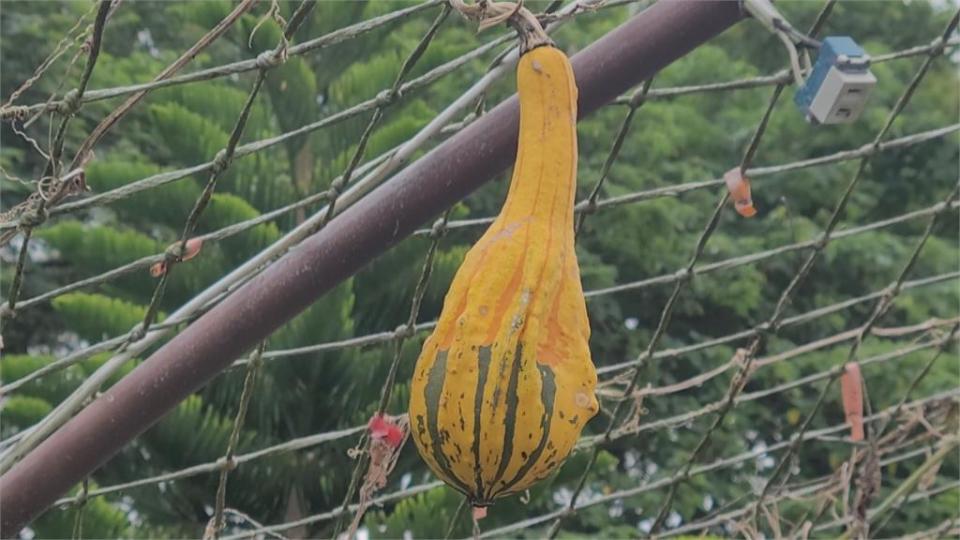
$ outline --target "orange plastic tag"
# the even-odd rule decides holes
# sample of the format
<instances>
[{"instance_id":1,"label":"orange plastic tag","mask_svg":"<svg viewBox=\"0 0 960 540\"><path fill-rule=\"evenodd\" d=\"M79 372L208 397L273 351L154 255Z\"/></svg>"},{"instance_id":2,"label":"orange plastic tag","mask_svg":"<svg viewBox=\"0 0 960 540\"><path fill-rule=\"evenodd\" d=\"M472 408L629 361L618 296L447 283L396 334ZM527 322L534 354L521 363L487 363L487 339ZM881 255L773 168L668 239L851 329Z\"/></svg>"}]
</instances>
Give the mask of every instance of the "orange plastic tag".
<instances>
[{"instance_id":1,"label":"orange plastic tag","mask_svg":"<svg viewBox=\"0 0 960 540\"><path fill-rule=\"evenodd\" d=\"M198 255L202 248L203 242L202 238L197 237L186 240L180 262L188 261ZM167 272L168 266L167 261L161 261L150 266L150 273L152 277L159 277L163 275ZM167 248L168 252L178 248L179 241Z\"/></svg>"},{"instance_id":2,"label":"orange plastic tag","mask_svg":"<svg viewBox=\"0 0 960 540\"><path fill-rule=\"evenodd\" d=\"M167 264L164 260L160 262L156 263L150 267L150 275L155 278L159 277L166 273L167 268Z\"/></svg>"},{"instance_id":3,"label":"orange plastic tag","mask_svg":"<svg viewBox=\"0 0 960 540\"><path fill-rule=\"evenodd\" d=\"M735 167L725 173L723 177L732 199L736 210L741 216L749 218L754 216L757 212L752 203L750 183L749 179L743 175L740 167Z\"/></svg>"},{"instance_id":4,"label":"orange plastic tag","mask_svg":"<svg viewBox=\"0 0 960 540\"><path fill-rule=\"evenodd\" d=\"M844 373L841 378L841 389L843 406L846 420L851 428L851 440L856 442L864 440L863 405L862 382L859 363L853 362L846 364Z\"/></svg>"},{"instance_id":5,"label":"orange plastic tag","mask_svg":"<svg viewBox=\"0 0 960 540\"><path fill-rule=\"evenodd\" d=\"M397 449L403 441L405 435L403 428L392 420L392 419L381 414L375 414L370 420L368 424L368 428L373 439L385 441L392 449Z\"/></svg>"}]
</instances>

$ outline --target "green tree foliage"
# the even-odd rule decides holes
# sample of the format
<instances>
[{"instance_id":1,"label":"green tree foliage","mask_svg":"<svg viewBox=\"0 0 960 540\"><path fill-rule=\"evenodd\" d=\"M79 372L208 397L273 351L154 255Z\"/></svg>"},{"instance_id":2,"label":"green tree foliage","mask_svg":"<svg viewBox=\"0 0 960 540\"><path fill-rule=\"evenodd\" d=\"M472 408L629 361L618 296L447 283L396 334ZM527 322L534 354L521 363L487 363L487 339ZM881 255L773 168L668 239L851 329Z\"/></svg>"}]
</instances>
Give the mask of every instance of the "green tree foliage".
<instances>
[{"instance_id":1,"label":"green tree foliage","mask_svg":"<svg viewBox=\"0 0 960 540\"><path fill-rule=\"evenodd\" d=\"M734 92L697 94L643 104L601 191L602 198L714 178L737 164L770 96L769 87ZM154 90L98 146L86 178L98 194L212 160L226 143L252 85L252 73ZM261 368L236 452L249 452L294 438L364 424L374 411L395 349L390 343L268 359ZM24 299L162 251L175 242L208 177L203 171L88 211L56 217L36 231ZM435 9L288 61L270 71L240 143L262 140L335 114L386 89L437 14ZM589 214L577 243L585 290L607 287L676 271L684 265L716 201L716 191L700 190ZM212 232L323 191L346 167L372 114L368 112L232 162L200 220L197 235ZM143 319L157 281L144 270L25 309L4 328L6 356L0 362L4 384L25 377L79 347L126 333ZM270 338L267 350L299 347L392 329L405 321L429 239L408 239L332 291ZM78 520L86 537L199 537L210 518L219 475L206 474L123 491L47 512L30 526L37 538L71 537ZM753 190L759 216L748 221L727 210L701 261L707 263L817 238L856 165L847 162L757 178ZM90 478L91 490L222 458L234 424L245 368L230 370L184 402ZM226 504L268 524L340 507L355 463L348 455L353 438L246 462L230 474ZM91 89L147 82L235 7L230 1L123 3L110 21ZM806 253L793 253L697 277L681 296L661 348L689 345L755 326L766 319ZM843 217L842 228L889 218L939 202L956 180L957 135L877 155ZM897 275L924 228L920 219L831 243L790 306L791 315L881 289ZM874 65L879 84L863 117L854 125L814 127L804 122L785 93L773 114L756 165L778 164L858 147L872 139L922 59L913 58ZM617 441L601 452L580 500L589 500L668 475L682 466L710 422L710 418ZM655 76L654 89L772 74L787 62L778 41L753 22L743 22ZM0 18L1 94L8 97L90 5L79 2L5 3ZM853 35L874 55L931 42L950 15L930 3L839 3L824 33ZM671 288L653 287L589 299L594 360L598 367L635 359L646 348ZM820 386L807 385L738 406L704 449L701 462L726 457L788 438L815 402ZM219 241L207 241L198 257L175 267L159 308L167 314L318 210L318 204ZM409 139L488 68L485 57L390 106L369 141L364 155L370 159ZM370 537L443 537L462 498L444 486L369 510L362 524ZM670 523L686 523L742 499L771 472L766 458L693 478L678 490ZM1 434L7 438L37 422L110 356L103 354L32 381L3 398ZM564 538L635 537L646 529L665 495L661 489L581 510L564 522ZM932 69L890 136L940 127L959 115L955 61L940 59ZM555 477L491 509L484 530L555 510L566 504L590 454L577 451ZM250 57L277 46L282 30L261 4L186 67L188 72ZM610 105L579 124L579 198L592 190L626 109ZM904 291L881 325L898 326L957 315L956 282ZM449 233L441 242L418 320L435 319L447 287L478 229L462 229ZM735 356L737 342L649 364L641 374L641 386L674 384L714 368ZM295 43L411 4L404 2L321 2L298 33ZM895 361L863 368L874 408L894 405L931 354L923 350ZM855 327L872 309L862 304L780 332L761 354L772 355ZM832 368L847 354L844 343L760 368L746 390L767 388ZM414 78L473 49L488 38L452 14L409 75ZM644 400L640 425L701 407L724 396L729 380L725 374L689 391ZM626 5L581 15L554 34L558 45L573 53L616 26L638 8ZM911 276L922 277L955 270L960 259L955 212L928 243ZM887 537L931 527L956 511L956 489L927 503L904 507L882 531ZM46 162L4 123L0 165L21 178L37 178ZM850 446L822 441L806 444L796 465L803 479L831 474L849 455ZM76 84L83 56L70 68L71 51L17 103L37 103ZM454 208L452 220L496 214L507 187L505 175ZM67 132L67 154L120 101L113 99L85 104ZM390 491L434 480L409 444L385 488ZM389 412L405 409L407 384L424 335L406 341ZM956 386L956 356L943 358L913 393L922 396ZM814 20L817 2L778 3L799 29ZM813 427L838 424L844 418L838 393L830 394ZM861 351L861 359L895 351L904 341L870 337ZM884 467L883 497L916 466L912 462ZM290 537L329 537L335 524L328 520L290 531ZM489 89L485 102L494 105L515 91L511 76ZM25 186L3 179L4 210L27 195ZM784 518L797 519L815 503L797 500L781 508ZM455 538L471 534L469 510L452 522ZM46 147L50 116L27 130ZM587 435L602 432L608 418L602 414L588 426ZM957 477L957 463L945 463L937 478ZM541 537L545 523L516 536ZM295 4L280 2L280 14L288 19ZM251 525L231 517L227 524L238 531ZM4 272L0 284L7 291L12 272ZM109 384L139 363L134 359ZM16 253L0 251L6 265Z\"/></svg>"}]
</instances>

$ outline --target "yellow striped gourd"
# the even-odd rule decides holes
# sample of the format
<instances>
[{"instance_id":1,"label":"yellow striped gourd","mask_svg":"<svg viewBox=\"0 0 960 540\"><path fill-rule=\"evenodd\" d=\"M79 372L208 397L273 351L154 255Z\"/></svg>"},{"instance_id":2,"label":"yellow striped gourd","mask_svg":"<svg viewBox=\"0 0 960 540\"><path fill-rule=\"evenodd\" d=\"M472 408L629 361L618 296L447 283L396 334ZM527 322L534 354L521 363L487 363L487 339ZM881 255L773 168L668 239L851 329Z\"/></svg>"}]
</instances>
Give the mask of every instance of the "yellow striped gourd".
<instances>
[{"instance_id":1,"label":"yellow striped gourd","mask_svg":"<svg viewBox=\"0 0 960 540\"><path fill-rule=\"evenodd\" d=\"M412 381L409 414L412 437L422 457L437 476L466 495L474 506L488 506L494 499L523 490L552 473L570 453L587 421L599 410L594 391L597 379L588 346L590 331L575 251L573 217L577 160L577 90L569 60L563 52L548 44L523 53L517 68L520 122L518 151L508 196L497 219L467 254L448 291L436 329L424 344Z\"/></svg>"}]
</instances>

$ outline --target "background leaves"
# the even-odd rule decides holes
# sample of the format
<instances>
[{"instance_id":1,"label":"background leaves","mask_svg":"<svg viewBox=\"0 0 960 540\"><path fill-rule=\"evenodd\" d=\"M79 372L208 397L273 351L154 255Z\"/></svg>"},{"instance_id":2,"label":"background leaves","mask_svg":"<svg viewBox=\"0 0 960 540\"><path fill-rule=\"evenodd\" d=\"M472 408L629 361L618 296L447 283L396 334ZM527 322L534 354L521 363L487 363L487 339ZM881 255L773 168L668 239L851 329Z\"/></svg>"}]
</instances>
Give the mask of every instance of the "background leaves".
<instances>
[{"instance_id":1,"label":"background leaves","mask_svg":"<svg viewBox=\"0 0 960 540\"><path fill-rule=\"evenodd\" d=\"M600 198L714 178L737 164L771 90L760 88L653 101L642 106L603 187ZM297 437L364 424L373 411L392 356L393 343L268 360L261 373L237 451L253 451ZM222 148L253 79L242 75L153 91L99 146L87 180L98 194L157 173L208 161ZM269 137L344 110L390 86L401 63L436 15L427 9L405 20L291 61L271 71L241 142ZM25 298L163 250L176 239L206 177L199 174L94 210L58 217L36 232L38 249L27 275ZM587 218L577 247L586 290L668 274L683 265L716 200L717 191L702 190L604 210ZM247 219L324 190L343 170L368 119L369 113L235 161L222 180L200 224L200 234ZM0 362L4 383L15 380L84 345L124 333L142 318L155 283L145 271L23 311L3 329L7 354ZM330 293L271 337L267 350L297 347L393 329L405 320L427 244L423 237L408 239ZM848 162L757 178L752 187L759 216L745 221L729 209L703 255L707 263L816 238L855 165ZM226 503L267 524L339 508L354 464L346 452L357 440L346 439L255 461L232 471ZM224 452L240 393L242 370L232 370L186 401L92 477L91 487L124 482L218 459ZM125 2L110 21L91 89L147 81L233 8L229 2ZM753 326L768 317L803 256L790 253L754 264L698 277L681 299L662 348L690 345ZM83 511L85 537L197 537L210 519L217 475L201 475L91 499ZM845 228L895 216L939 202L957 179L958 137L953 135L876 156L842 219ZM832 243L793 302L791 315L881 289L893 279L923 229L919 220ZM815 127L804 122L785 95L774 112L755 165L773 165L857 147L870 141L922 59L912 58L874 65L880 83L863 118L854 125ZM658 74L653 89L771 74L786 64L781 46L756 23L747 20ZM583 501L661 477L680 467L710 420L619 440L602 452L584 492ZM824 34L852 34L873 55L928 43L950 15L931 3L839 3ZM4 68L0 94L8 96L89 6L78 1L6 4L0 16ZM634 359L645 349L670 287L652 287L589 299L594 361L600 367ZM725 457L788 438L818 395L815 384L737 406L700 461ZM316 205L220 242L206 243L200 256L174 271L161 309L168 313L317 210ZM368 159L408 139L487 69L486 57L391 106L367 146ZM363 526L370 537L444 536L461 498L445 486L369 511ZM687 523L743 498L770 470L762 459L694 478L679 491L670 524ZM2 401L2 435L9 437L37 421L107 358L103 355L31 382ZM659 506L664 492L653 491L579 511L563 525L566 537L630 537L642 534ZM959 116L955 59L938 60L890 136L897 137L945 125ZM485 530L563 507L588 457L577 452L554 478L493 508L483 524ZM579 199L589 196L626 109L610 106L580 123ZM249 39L265 4L192 62L189 71L255 56L276 43L281 29L269 20ZM898 326L957 316L956 281L904 291L882 326ZM453 274L480 229L452 231L442 240L419 320L434 320ZM875 410L894 404L929 357L929 351L863 369ZM653 363L642 375L641 386L677 383L729 361L736 343ZM407 5L398 2L322 2L298 34L303 40ZM763 353L772 355L853 327L869 315L869 303L782 331ZM412 73L419 75L492 39L451 15ZM840 345L759 369L747 390L767 388L833 367L847 351ZM638 7L626 6L581 15L555 33L556 42L572 54L621 22ZM722 397L729 379L719 376L696 389L644 401L643 423L696 409ZM957 216L953 211L929 242L912 275L923 277L956 270L959 261ZM882 532L887 537L931 527L956 512L955 489L924 503L904 507ZM850 455L848 445L817 440L804 446L797 461L798 480L828 475ZM4 124L0 164L19 177L35 178L45 163ZM490 216L498 210L508 184L503 176L456 206L452 219ZM36 103L76 83L79 72L61 63L18 102ZM433 480L411 446L405 448L387 491ZM917 397L956 387L957 358L952 349L920 384ZM71 536L76 509L52 510L31 525L36 538ZM116 99L85 105L67 135L68 152L116 103ZM423 335L406 341L390 412L404 410L407 384ZM778 3L797 28L807 27L820 7L815 2ZM844 417L836 393L815 421L814 428L837 424ZM884 467L884 494L917 465L913 461ZM894 351L906 341L869 338L861 358ZM289 531L289 537L330 536L329 520ZM486 93L486 104L496 104L515 90L508 76ZM25 189L4 179L4 209L21 200ZM815 503L803 500L780 508L785 518L797 519ZM948 461L939 471L938 483L958 476L957 463ZM454 524L454 536L470 534L467 511ZM45 142L47 118L29 132ZM240 530L250 526L231 517L229 528ZM595 420L585 434L596 434L604 424ZM535 528L519 535L538 538L545 531ZM0 285L8 289L11 272L2 273ZM284 17L295 4L280 3ZM6 265L15 253L0 251Z\"/></svg>"}]
</instances>

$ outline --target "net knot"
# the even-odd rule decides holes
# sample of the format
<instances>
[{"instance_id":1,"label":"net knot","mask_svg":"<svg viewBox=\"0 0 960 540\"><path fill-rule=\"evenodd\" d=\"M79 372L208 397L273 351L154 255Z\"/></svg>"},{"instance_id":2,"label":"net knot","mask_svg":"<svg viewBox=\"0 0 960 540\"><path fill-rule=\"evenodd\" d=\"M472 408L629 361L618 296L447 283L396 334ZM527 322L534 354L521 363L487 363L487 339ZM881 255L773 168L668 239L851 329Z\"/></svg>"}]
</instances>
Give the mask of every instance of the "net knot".
<instances>
[{"instance_id":1,"label":"net knot","mask_svg":"<svg viewBox=\"0 0 960 540\"><path fill-rule=\"evenodd\" d=\"M330 199L336 199L342 194L344 186L344 177L341 176L332 182L328 190Z\"/></svg>"},{"instance_id":2,"label":"net knot","mask_svg":"<svg viewBox=\"0 0 960 540\"><path fill-rule=\"evenodd\" d=\"M582 213L587 214L592 214L596 213L599 208L598 202L597 202L596 198L590 197L585 203L581 211Z\"/></svg>"},{"instance_id":3,"label":"net knot","mask_svg":"<svg viewBox=\"0 0 960 540\"><path fill-rule=\"evenodd\" d=\"M88 501L88 483L84 480L81 491L75 496L74 503L75 507L79 508L85 506Z\"/></svg>"},{"instance_id":4,"label":"net knot","mask_svg":"<svg viewBox=\"0 0 960 540\"><path fill-rule=\"evenodd\" d=\"M415 329L413 325L402 324L394 330L394 337L397 339L405 339L410 337L414 335Z\"/></svg>"},{"instance_id":5,"label":"net knot","mask_svg":"<svg viewBox=\"0 0 960 540\"><path fill-rule=\"evenodd\" d=\"M945 50L946 46L946 41L941 37L936 37L930 44L930 56L939 56L943 54Z\"/></svg>"},{"instance_id":6,"label":"net knot","mask_svg":"<svg viewBox=\"0 0 960 540\"><path fill-rule=\"evenodd\" d=\"M138 323L134 328L132 328L128 335L128 343L134 343L139 341L145 337L146 331L143 326L143 325Z\"/></svg>"},{"instance_id":7,"label":"net knot","mask_svg":"<svg viewBox=\"0 0 960 540\"><path fill-rule=\"evenodd\" d=\"M20 217L20 228L31 229L40 226L48 219L48 213L44 207L40 205L33 205L23 211Z\"/></svg>"},{"instance_id":8,"label":"net knot","mask_svg":"<svg viewBox=\"0 0 960 540\"><path fill-rule=\"evenodd\" d=\"M212 174L219 175L223 173L228 167L232 158L227 154L226 150L222 149L216 154L212 163L211 170Z\"/></svg>"},{"instance_id":9,"label":"net knot","mask_svg":"<svg viewBox=\"0 0 960 540\"><path fill-rule=\"evenodd\" d=\"M435 221L432 226L430 232L430 237L434 239L442 237L447 231L447 225L444 219L440 218Z\"/></svg>"},{"instance_id":10,"label":"net knot","mask_svg":"<svg viewBox=\"0 0 960 540\"><path fill-rule=\"evenodd\" d=\"M649 86L644 86L646 87L640 89L633 93L629 100L628 105L630 108L635 109L640 107L646 102Z\"/></svg>"},{"instance_id":11,"label":"net knot","mask_svg":"<svg viewBox=\"0 0 960 540\"><path fill-rule=\"evenodd\" d=\"M77 89L73 89L65 94L63 98L57 107L57 112L65 116L71 116L75 114L79 111L81 105L80 94Z\"/></svg>"},{"instance_id":12,"label":"net knot","mask_svg":"<svg viewBox=\"0 0 960 540\"><path fill-rule=\"evenodd\" d=\"M386 89L378 93L376 97L376 104L381 107L391 105L402 96L402 92L398 89L390 88L391 89Z\"/></svg>"},{"instance_id":13,"label":"net knot","mask_svg":"<svg viewBox=\"0 0 960 540\"><path fill-rule=\"evenodd\" d=\"M231 471L237 468L238 463L233 456L226 457L226 456L218 459L216 463L219 468L226 471Z\"/></svg>"},{"instance_id":14,"label":"net knot","mask_svg":"<svg viewBox=\"0 0 960 540\"><path fill-rule=\"evenodd\" d=\"M270 50L260 53L256 58L256 67L261 70L264 71L271 69L278 66L283 63L286 55L274 50Z\"/></svg>"},{"instance_id":15,"label":"net knot","mask_svg":"<svg viewBox=\"0 0 960 540\"><path fill-rule=\"evenodd\" d=\"M166 248L164 252L164 262L168 264L177 263L182 261L186 250L186 242L177 241Z\"/></svg>"}]
</instances>

